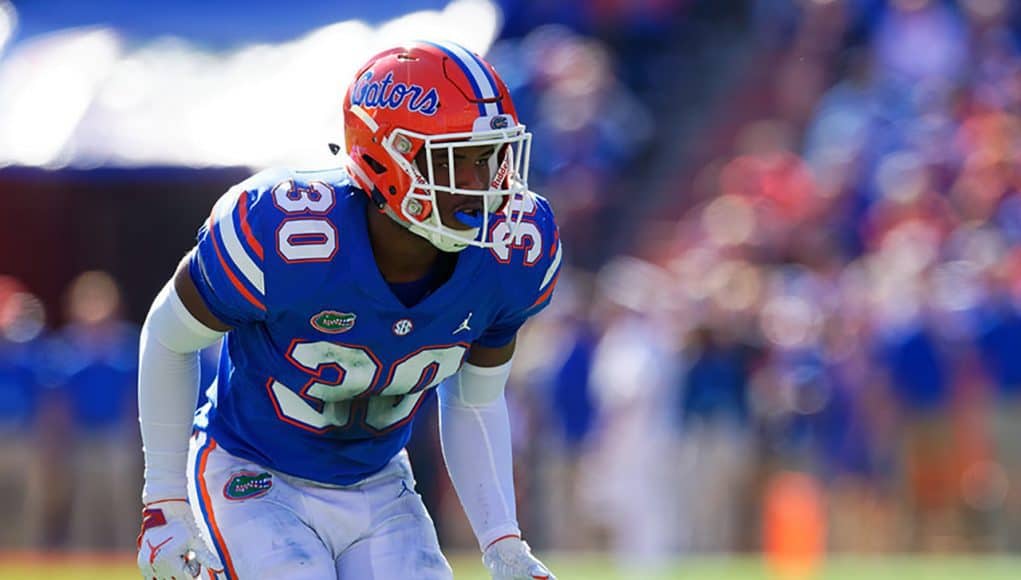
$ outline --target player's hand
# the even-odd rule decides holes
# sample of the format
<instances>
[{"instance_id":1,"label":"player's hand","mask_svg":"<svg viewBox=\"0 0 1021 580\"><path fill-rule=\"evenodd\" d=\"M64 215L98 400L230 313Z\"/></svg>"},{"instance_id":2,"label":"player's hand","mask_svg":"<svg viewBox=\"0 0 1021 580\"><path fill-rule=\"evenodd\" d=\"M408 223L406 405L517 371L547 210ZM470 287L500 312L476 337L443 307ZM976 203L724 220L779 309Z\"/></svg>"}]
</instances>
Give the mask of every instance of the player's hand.
<instances>
[{"instance_id":1,"label":"player's hand","mask_svg":"<svg viewBox=\"0 0 1021 580\"><path fill-rule=\"evenodd\" d=\"M550 572L548 568L532 555L527 543L514 535L497 541L487 547L483 555L483 563L489 571L493 580L556 580L555 576Z\"/></svg>"},{"instance_id":2,"label":"player's hand","mask_svg":"<svg viewBox=\"0 0 1021 580\"><path fill-rule=\"evenodd\" d=\"M202 539L189 504L184 500L165 500L149 504L143 508L141 531L137 540L138 553L137 562L144 579L161 580L186 580L199 576L204 569L216 573L223 569L217 556L208 549Z\"/></svg>"}]
</instances>

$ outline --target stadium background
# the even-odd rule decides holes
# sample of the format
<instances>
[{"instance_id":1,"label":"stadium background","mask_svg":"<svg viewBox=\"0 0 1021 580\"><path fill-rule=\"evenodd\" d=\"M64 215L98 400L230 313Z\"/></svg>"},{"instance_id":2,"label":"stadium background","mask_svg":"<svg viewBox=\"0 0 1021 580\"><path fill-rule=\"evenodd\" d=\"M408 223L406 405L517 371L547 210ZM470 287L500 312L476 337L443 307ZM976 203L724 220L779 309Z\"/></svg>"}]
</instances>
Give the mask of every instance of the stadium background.
<instances>
[{"instance_id":1,"label":"stadium background","mask_svg":"<svg viewBox=\"0 0 1021 580\"><path fill-rule=\"evenodd\" d=\"M79 2L0 3L0 577L130 577L141 471L134 396L136 332L152 297L188 247L213 202L229 185L268 165L330 165L326 142L341 140L339 102L353 68L378 49L401 39L440 36L461 42L492 60L512 89L521 116L535 134L531 182L557 209L568 265L554 306L525 328L510 390L520 518L530 542L569 578L944 577L1007 578L1021 574L1021 76L1021 4L1007 0L625 0L321 3ZM461 577L480 577L472 538L441 466L434 419L420 418L411 450L421 490Z\"/></svg>"}]
</instances>

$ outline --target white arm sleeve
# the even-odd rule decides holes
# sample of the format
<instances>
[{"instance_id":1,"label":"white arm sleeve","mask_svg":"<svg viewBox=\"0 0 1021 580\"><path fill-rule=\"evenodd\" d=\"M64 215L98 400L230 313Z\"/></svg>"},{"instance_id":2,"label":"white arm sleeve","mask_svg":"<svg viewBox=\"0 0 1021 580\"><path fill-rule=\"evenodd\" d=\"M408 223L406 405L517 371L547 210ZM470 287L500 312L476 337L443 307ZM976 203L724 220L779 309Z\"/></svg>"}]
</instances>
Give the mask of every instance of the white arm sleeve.
<instances>
[{"instance_id":1,"label":"white arm sleeve","mask_svg":"<svg viewBox=\"0 0 1021 580\"><path fill-rule=\"evenodd\" d=\"M198 351L219 339L224 333L206 327L189 312L176 292L172 280L163 288L154 301L141 331L138 391L139 417L145 462L145 482L142 493L143 502L148 503L162 499L187 497L187 454L198 393L199 375Z\"/></svg>"},{"instance_id":2,"label":"white arm sleeve","mask_svg":"<svg viewBox=\"0 0 1021 580\"><path fill-rule=\"evenodd\" d=\"M513 479L512 454L509 419L503 391L510 373L511 361L497 367L480 367L465 363L461 370L439 387L440 436L445 462L453 484L482 550L495 540L508 535L521 536L517 521Z\"/></svg>"}]
</instances>

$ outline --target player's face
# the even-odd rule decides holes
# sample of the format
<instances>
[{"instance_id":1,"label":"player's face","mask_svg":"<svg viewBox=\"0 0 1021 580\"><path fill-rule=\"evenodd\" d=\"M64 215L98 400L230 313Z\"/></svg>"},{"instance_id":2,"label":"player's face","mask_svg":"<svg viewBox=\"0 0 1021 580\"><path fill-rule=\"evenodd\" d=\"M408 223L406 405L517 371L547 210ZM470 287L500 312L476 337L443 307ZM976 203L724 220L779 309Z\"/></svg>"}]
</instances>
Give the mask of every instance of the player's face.
<instances>
[{"instance_id":1,"label":"player's face","mask_svg":"<svg viewBox=\"0 0 1021 580\"><path fill-rule=\"evenodd\" d=\"M474 147L459 147L454 149L453 158L455 187L460 189L479 190L488 189L491 177L490 160L495 152L495 147L486 145ZM460 230L467 230L473 228L458 220L455 214L460 211L476 216L483 210L483 198L479 196L452 194L447 192L437 191L436 196L442 222L449 227ZM447 155L434 153L432 161L432 172L435 184L441 186L450 186L450 163ZM415 159L420 171L425 175L429 175L424 152Z\"/></svg>"}]
</instances>

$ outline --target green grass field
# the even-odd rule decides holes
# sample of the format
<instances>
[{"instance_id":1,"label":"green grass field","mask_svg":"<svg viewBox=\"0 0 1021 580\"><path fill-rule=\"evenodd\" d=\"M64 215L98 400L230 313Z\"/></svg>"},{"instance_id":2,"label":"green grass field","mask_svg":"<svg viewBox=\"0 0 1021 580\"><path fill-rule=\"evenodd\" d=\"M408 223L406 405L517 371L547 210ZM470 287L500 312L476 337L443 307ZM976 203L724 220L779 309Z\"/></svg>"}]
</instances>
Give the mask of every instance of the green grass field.
<instances>
[{"instance_id":1,"label":"green grass field","mask_svg":"<svg viewBox=\"0 0 1021 580\"><path fill-rule=\"evenodd\" d=\"M906 557L889 558L838 557L830 559L812 580L1015 580L1021 577L1021 558L935 557ZM785 580L769 573L762 559L751 557L695 559L679 563L658 574L642 574L617 570L609 560L602 556L555 556L547 558L560 580L663 580L672 579L697 580ZM51 562L35 559L29 561L23 558L0 559L0 580L137 580L139 575L128 558L117 558L100 561L91 558L78 560L67 559ZM489 580L480 563L472 556L452 557L456 580Z\"/></svg>"}]
</instances>

